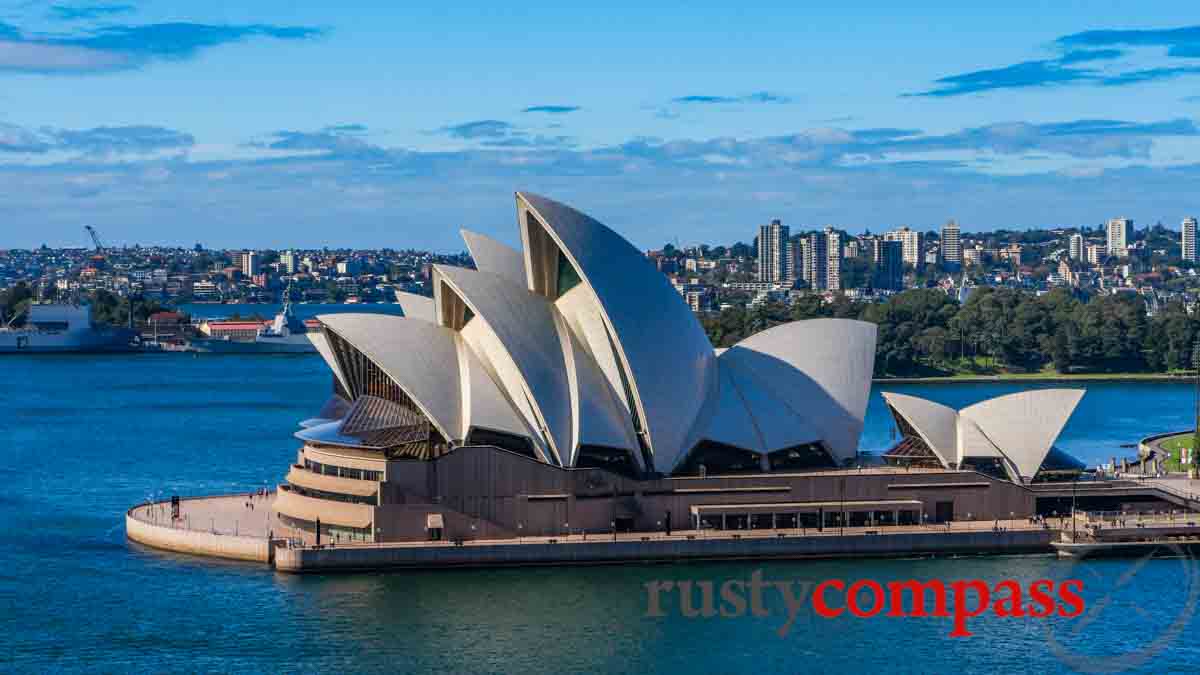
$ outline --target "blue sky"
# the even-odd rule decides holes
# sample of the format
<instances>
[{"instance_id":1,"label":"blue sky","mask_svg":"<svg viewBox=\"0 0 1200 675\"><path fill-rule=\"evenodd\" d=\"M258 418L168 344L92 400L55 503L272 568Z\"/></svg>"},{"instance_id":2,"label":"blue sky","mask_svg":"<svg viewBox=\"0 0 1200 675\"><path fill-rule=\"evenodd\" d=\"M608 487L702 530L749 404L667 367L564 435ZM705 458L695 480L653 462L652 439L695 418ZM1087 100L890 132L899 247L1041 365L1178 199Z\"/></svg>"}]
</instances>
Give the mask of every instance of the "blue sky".
<instances>
[{"instance_id":1,"label":"blue sky","mask_svg":"<svg viewBox=\"0 0 1200 675\"><path fill-rule=\"evenodd\" d=\"M1007 3L993 9L971 3L858 3L838 9L695 2L664 7L642 3L451 3L207 2L47 2L0 0L0 247L85 244L87 223L113 243L204 243L210 246L414 246L456 251L459 226L516 241L511 192L528 189L572 203L613 226L641 246L750 240L757 224L778 217L798 229L832 224L854 231L910 225L927 229L955 217L968 229L1094 224L1116 215L1173 226L1200 206L1200 15L1183 3Z\"/></svg>"}]
</instances>

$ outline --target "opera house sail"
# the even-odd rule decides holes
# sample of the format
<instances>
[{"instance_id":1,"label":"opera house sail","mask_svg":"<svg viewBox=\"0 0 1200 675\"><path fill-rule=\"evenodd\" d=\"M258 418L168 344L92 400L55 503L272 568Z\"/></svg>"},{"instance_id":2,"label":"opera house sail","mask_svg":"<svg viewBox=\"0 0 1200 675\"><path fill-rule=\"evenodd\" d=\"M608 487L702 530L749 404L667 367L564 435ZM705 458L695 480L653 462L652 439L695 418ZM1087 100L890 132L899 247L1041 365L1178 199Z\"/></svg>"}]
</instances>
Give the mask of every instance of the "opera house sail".
<instances>
[{"instance_id":1,"label":"opera house sail","mask_svg":"<svg viewBox=\"0 0 1200 675\"><path fill-rule=\"evenodd\" d=\"M515 194L520 251L479 233L462 232L477 269L435 265L431 273L432 297L397 292L404 317L369 314L323 315L312 339L332 373L332 393L325 407L295 435L303 443L273 506L283 524L294 530L359 541L556 533L574 529L640 529L696 523L715 508L751 508L768 499L789 523L824 511L834 488L825 473L856 464L875 357L876 326L872 323L835 319L792 322L758 333L724 350L715 350L680 294L640 251L610 228L568 206L531 193ZM1003 448L1012 438L982 419L1009 410L1003 405L956 412L894 397L897 420L919 440L931 468L950 469L980 458L999 459L1007 473L1006 486L962 503L1014 511L1015 483L1034 474L1033 457ZM923 507L918 494L864 481L857 503L878 509L890 522L913 521ZM1048 450L1052 438L1036 438Z\"/></svg>"},{"instance_id":2,"label":"opera house sail","mask_svg":"<svg viewBox=\"0 0 1200 675\"><path fill-rule=\"evenodd\" d=\"M1084 469L1083 464L1053 445L1084 393L1083 389L1033 389L982 401L958 411L937 403L912 396L886 392L882 394L902 434L902 441L883 457L890 463L904 465L942 466L948 468L970 469L1024 483L1076 475Z\"/></svg>"}]
</instances>

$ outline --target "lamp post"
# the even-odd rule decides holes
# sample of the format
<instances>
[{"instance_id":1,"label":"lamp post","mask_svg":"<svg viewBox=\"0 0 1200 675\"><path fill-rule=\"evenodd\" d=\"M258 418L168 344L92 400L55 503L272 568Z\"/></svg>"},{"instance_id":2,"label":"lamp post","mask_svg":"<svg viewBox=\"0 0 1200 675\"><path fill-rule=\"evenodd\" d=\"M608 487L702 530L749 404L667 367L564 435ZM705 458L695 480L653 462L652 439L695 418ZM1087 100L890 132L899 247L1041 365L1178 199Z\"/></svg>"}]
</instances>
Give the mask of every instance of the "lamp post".
<instances>
[{"instance_id":1,"label":"lamp post","mask_svg":"<svg viewBox=\"0 0 1200 675\"><path fill-rule=\"evenodd\" d=\"M844 529L846 517L845 510L845 477L839 478L840 494L839 535L844 534Z\"/></svg>"},{"instance_id":2,"label":"lamp post","mask_svg":"<svg viewBox=\"0 0 1200 675\"><path fill-rule=\"evenodd\" d=\"M1076 474L1072 482L1072 507L1071 511L1072 519L1072 542L1076 542L1077 529L1076 506L1077 487L1078 479L1078 474Z\"/></svg>"}]
</instances>

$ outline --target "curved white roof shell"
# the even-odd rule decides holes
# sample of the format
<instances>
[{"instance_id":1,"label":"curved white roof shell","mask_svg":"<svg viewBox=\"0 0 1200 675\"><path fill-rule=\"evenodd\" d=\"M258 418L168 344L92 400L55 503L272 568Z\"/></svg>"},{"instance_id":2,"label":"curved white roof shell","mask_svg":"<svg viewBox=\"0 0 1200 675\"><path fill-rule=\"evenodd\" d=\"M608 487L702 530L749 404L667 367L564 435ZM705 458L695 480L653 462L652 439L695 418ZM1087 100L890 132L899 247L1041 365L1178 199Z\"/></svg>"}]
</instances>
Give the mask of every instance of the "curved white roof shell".
<instances>
[{"instance_id":1,"label":"curved white roof shell","mask_svg":"<svg viewBox=\"0 0 1200 675\"><path fill-rule=\"evenodd\" d=\"M715 358L711 344L699 322L663 274L652 265L641 252L614 231L575 209L535 194L517 192L516 198L525 254L526 273L530 289L538 288L531 248L528 218L532 215L566 257L598 305L625 374L655 467L659 472L673 468L687 450L688 432L708 397L716 392Z\"/></svg>"},{"instance_id":2,"label":"curved white roof shell","mask_svg":"<svg viewBox=\"0 0 1200 675\"><path fill-rule=\"evenodd\" d=\"M991 457L1000 458L1013 481L1031 480L1037 473L1077 405L1085 393L1084 389L1033 389L986 400L957 411L933 402L911 396L887 392L882 394L890 407L903 417L945 465L955 464L960 465L968 458Z\"/></svg>"},{"instance_id":3,"label":"curved white roof shell","mask_svg":"<svg viewBox=\"0 0 1200 675\"><path fill-rule=\"evenodd\" d=\"M479 351L495 353L498 346L515 367L518 374L517 379L493 358L491 362L513 398L520 399L517 392L528 396L528 402L535 415L535 427L544 427L543 435L561 464L567 462L570 454L572 421L570 388L553 307L547 300L500 276L486 272L442 265L434 265L434 282L436 302L442 304L443 284L448 285L476 316L469 323L483 322L491 336L464 331L463 336L470 345L474 337L494 338L485 343L477 340L475 345ZM445 324L446 317L438 317Z\"/></svg>"},{"instance_id":4,"label":"curved white roof shell","mask_svg":"<svg viewBox=\"0 0 1200 675\"><path fill-rule=\"evenodd\" d=\"M396 299L401 308L404 317L423 320L431 323L435 322L435 315L433 299L429 297L397 290L395 294Z\"/></svg>"},{"instance_id":5,"label":"curved white roof shell","mask_svg":"<svg viewBox=\"0 0 1200 675\"><path fill-rule=\"evenodd\" d=\"M822 433L817 427L774 394L752 374L742 371L730 361L718 365L720 378L716 403L706 410L696 434L696 441L709 440L762 454L766 454L799 445L823 440Z\"/></svg>"},{"instance_id":6,"label":"curved white roof shell","mask_svg":"<svg viewBox=\"0 0 1200 675\"><path fill-rule=\"evenodd\" d=\"M319 321L364 354L398 384L447 440L461 439L462 423L460 405L461 395L455 332L432 323L388 315L346 313L317 316Z\"/></svg>"},{"instance_id":7,"label":"curved white roof shell","mask_svg":"<svg viewBox=\"0 0 1200 675\"><path fill-rule=\"evenodd\" d=\"M499 275L523 287L526 283L524 262L522 254L518 251L488 236L463 229L460 233L464 240L478 270Z\"/></svg>"},{"instance_id":8,"label":"curved white roof shell","mask_svg":"<svg viewBox=\"0 0 1200 675\"><path fill-rule=\"evenodd\" d=\"M338 380L344 390L349 391L350 389L349 385L339 366L326 337L323 333L316 331L309 331L304 334L309 341L313 344L319 354Z\"/></svg>"},{"instance_id":9,"label":"curved white roof shell","mask_svg":"<svg viewBox=\"0 0 1200 675\"><path fill-rule=\"evenodd\" d=\"M958 462L958 412L954 409L935 402L913 396L888 392L881 393L887 404L897 411L904 419L908 421L945 467Z\"/></svg>"},{"instance_id":10,"label":"curved white roof shell","mask_svg":"<svg viewBox=\"0 0 1200 675\"><path fill-rule=\"evenodd\" d=\"M695 441L707 440L748 450L763 454L766 450L762 436L738 387L734 381L732 368L719 369L719 380L717 393L703 412Z\"/></svg>"},{"instance_id":11,"label":"curved white roof shell","mask_svg":"<svg viewBox=\"0 0 1200 675\"><path fill-rule=\"evenodd\" d=\"M986 437L1012 461L1022 477L1028 479L1034 476L1084 394L1083 389L1033 389L986 400L963 409L959 414L975 423Z\"/></svg>"},{"instance_id":12,"label":"curved white roof shell","mask_svg":"<svg viewBox=\"0 0 1200 675\"><path fill-rule=\"evenodd\" d=\"M462 425L460 438L466 438L471 428L479 428L527 437L532 440L536 435L517 412L516 408L496 383L484 364L460 336L456 336L456 343L461 381L460 386L462 393Z\"/></svg>"},{"instance_id":13,"label":"curved white roof shell","mask_svg":"<svg viewBox=\"0 0 1200 675\"><path fill-rule=\"evenodd\" d=\"M631 450L635 463L641 464L634 451L638 446L636 436L628 411L620 404L607 379L580 341L566 324L565 319L559 316L559 332L567 358L573 421L572 454L569 465L576 465L580 446L590 445Z\"/></svg>"},{"instance_id":14,"label":"curved white roof shell","mask_svg":"<svg viewBox=\"0 0 1200 675\"><path fill-rule=\"evenodd\" d=\"M751 375L768 391L816 430L833 457L840 462L855 457L865 418L875 354L876 326L868 322L840 319L814 319L783 324L746 338L721 354L717 361L723 366L727 363Z\"/></svg>"},{"instance_id":15,"label":"curved white roof shell","mask_svg":"<svg viewBox=\"0 0 1200 675\"><path fill-rule=\"evenodd\" d=\"M819 442L839 464L855 456L865 413L874 357L875 325L832 318L791 323L757 334L726 350L714 350L700 324L673 286L637 249L612 230L574 209L535 194L515 193L523 251L517 251L487 236L462 231L478 270L434 265L432 298L397 291L405 316L338 314L319 317L329 334L338 336L390 376L451 444L464 443L475 429L528 438L540 460L564 466L579 466L587 448L611 462L612 450L629 452L637 469L667 473L688 465L685 456L703 440L763 455ZM350 372L340 373L341 341L318 334L313 341L347 392L368 373L356 357Z\"/></svg>"}]
</instances>

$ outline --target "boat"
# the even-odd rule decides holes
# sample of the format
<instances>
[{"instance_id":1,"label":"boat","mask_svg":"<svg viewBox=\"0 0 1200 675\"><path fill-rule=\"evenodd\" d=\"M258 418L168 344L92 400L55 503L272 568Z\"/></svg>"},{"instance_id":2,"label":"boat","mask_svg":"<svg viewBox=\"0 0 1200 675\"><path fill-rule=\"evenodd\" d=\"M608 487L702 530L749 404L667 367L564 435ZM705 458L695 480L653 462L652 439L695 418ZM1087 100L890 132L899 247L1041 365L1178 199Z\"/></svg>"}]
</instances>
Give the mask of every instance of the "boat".
<instances>
[{"instance_id":1,"label":"boat","mask_svg":"<svg viewBox=\"0 0 1200 675\"><path fill-rule=\"evenodd\" d=\"M258 330L252 340L234 339L228 336L223 337L192 339L188 345L188 351L207 353L237 354L316 353L316 348L307 336L307 329L302 321L295 317L289 298L270 324L266 324Z\"/></svg>"},{"instance_id":2,"label":"boat","mask_svg":"<svg viewBox=\"0 0 1200 675\"><path fill-rule=\"evenodd\" d=\"M135 330L98 324L94 321L91 305L64 304L31 304L28 310L28 315L23 325L14 328L12 321L0 328L0 353L71 353L94 352L131 352L139 349L139 334Z\"/></svg>"}]
</instances>

